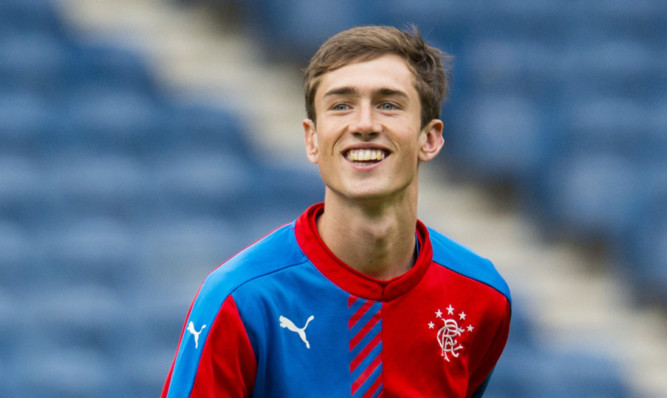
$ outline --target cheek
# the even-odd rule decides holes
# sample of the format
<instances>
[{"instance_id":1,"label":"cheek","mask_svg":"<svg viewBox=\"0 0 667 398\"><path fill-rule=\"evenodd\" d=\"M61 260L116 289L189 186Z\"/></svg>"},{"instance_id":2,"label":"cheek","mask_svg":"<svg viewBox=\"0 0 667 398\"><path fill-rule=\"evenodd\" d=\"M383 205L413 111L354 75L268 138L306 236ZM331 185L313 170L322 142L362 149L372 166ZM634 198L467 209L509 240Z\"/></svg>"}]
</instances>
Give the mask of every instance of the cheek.
<instances>
[{"instance_id":1,"label":"cheek","mask_svg":"<svg viewBox=\"0 0 667 398\"><path fill-rule=\"evenodd\" d=\"M338 136L332 132L333 130L327 128L328 126L324 125L319 129L318 140L318 146L321 156L333 156Z\"/></svg>"}]
</instances>

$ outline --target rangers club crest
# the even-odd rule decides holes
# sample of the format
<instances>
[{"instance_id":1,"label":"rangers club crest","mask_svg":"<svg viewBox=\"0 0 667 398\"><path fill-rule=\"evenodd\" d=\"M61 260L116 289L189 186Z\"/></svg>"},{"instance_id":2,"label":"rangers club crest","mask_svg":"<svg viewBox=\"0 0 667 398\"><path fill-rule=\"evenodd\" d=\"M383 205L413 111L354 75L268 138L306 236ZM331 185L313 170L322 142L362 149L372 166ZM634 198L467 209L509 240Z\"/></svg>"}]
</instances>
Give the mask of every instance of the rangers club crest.
<instances>
[{"instance_id":1,"label":"rangers club crest","mask_svg":"<svg viewBox=\"0 0 667 398\"><path fill-rule=\"evenodd\" d=\"M441 355L446 361L450 362L450 356L458 359L460 352L464 347L460 342L462 334L474 332L474 326L468 323L465 327L467 314L464 311L456 312L454 307L450 304L446 309L446 315L439 309L435 312L436 320L428 323L428 329L437 330L436 337L441 350Z\"/></svg>"}]
</instances>

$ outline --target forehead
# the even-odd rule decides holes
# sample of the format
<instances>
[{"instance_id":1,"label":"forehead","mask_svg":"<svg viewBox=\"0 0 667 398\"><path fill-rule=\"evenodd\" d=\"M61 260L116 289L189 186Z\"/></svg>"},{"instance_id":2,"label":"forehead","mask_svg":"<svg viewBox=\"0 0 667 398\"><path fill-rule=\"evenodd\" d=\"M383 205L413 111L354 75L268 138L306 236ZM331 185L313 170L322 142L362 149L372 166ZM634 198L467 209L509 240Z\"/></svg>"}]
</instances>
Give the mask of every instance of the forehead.
<instances>
[{"instance_id":1,"label":"forehead","mask_svg":"<svg viewBox=\"0 0 667 398\"><path fill-rule=\"evenodd\" d=\"M359 92L386 89L402 91L411 97L417 95L414 83L414 76L406 61L398 55L388 54L371 60L351 63L326 73L322 77L315 96L315 100L322 99L327 92L341 88L354 88Z\"/></svg>"}]
</instances>

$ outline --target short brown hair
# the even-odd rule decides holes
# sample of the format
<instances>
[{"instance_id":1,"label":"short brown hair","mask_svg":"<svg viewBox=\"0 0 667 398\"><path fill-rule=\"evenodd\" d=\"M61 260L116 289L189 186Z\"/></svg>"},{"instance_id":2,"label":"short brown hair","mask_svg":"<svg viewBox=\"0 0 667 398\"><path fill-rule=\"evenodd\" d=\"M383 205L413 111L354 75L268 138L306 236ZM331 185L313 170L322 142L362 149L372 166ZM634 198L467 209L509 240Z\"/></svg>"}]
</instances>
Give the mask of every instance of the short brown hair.
<instances>
[{"instance_id":1,"label":"short brown hair","mask_svg":"<svg viewBox=\"0 0 667 398\"><path fill-rule=\"evenodd\" d=\"M400 30L389 26L360 26L343 31L328 39L313 56L304 74L304 86L307 117L314 121L316 117L314 100L322 75L352 63L372 60L387 54L395 54L405 59L415 78L415 87L421 101L421 119L422 127L432 120L440 118L440 110L442 103L449 95L449 81L451 74L451 63L452 57L425 43L416 27L412 26L412 32Z\"/></svg>"}]
</instances>

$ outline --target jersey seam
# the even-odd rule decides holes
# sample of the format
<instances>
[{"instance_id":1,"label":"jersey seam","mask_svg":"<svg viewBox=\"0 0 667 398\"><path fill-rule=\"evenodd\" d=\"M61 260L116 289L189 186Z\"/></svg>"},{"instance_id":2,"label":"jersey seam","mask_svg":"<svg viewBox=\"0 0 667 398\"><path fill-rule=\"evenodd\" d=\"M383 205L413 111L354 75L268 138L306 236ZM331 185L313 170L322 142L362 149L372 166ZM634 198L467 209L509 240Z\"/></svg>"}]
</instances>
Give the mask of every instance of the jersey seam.
<instances>
[{"instance_id":1,"label":"jersey seam","mask_svg":"<svg viewBox=\"0 0 667 398\"><path fill-rule=\"evenodd\" d=\"M252 277L247 279L240 283L232 289L229 292L228 296L230 296L236 291L245 285L254 281L255 280L266 277L270 275L278 273L286 270L290 268L307 264L309 261L306 257L303 261L286 265L274 270Z\"/></svg>"}]
</instances>

